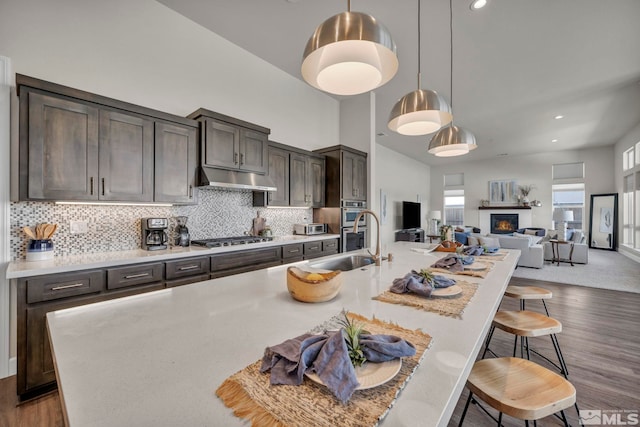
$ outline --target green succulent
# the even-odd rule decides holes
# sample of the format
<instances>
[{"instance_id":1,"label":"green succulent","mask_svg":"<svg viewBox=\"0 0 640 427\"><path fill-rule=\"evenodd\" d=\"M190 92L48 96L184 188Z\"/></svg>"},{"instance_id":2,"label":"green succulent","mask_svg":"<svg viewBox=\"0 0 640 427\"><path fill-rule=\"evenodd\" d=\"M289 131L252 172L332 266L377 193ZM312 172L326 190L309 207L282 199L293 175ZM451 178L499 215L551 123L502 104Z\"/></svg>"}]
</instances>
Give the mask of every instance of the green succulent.
<instances>
[{"instance_id":1,"label":"green succulent","mask_svg":"<svg viewBox=\"0 0 640 427\"><path fill-rule=\"evenodd\" d=\"M344 314L344 318L339 321L344 331L344 337L347 344L348 353L352 364L355 367L362 366L367 360L361 348L359 338L362 333L368 333L364 329L364 325L356 322L349 319L346 311Z\"/></svg>"},{"instance_id":2,"label":"green succulent","mask_svg":"<svg viewBox=\"0 0 640 427\"><path fill-rule=\"evenodd\" d=\"M429 283L433 282L435 276L434 273L427 269L422 269L417 273L422 277L423 277L425 282Z\"/></svg>"}]
</instances>

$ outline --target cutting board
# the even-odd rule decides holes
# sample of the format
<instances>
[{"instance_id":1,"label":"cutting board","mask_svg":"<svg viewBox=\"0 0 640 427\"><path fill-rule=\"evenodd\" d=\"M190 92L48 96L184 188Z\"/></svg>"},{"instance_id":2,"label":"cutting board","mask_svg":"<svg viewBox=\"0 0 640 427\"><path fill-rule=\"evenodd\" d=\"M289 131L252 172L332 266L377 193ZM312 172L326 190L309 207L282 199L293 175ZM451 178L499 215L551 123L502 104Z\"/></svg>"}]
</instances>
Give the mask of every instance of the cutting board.
<instances>
[{"instance_id":1,"label":"cutting board","mask_svg":"<svg viewBox=\"0 0 640 427\"><path fill-rule=\"evenodd\" d=\"M266 219L259 216L259 213L257 217L253 219L253 232L255 236L259 236L264 229L266 224Z\"/></svg>"}]
</instances>

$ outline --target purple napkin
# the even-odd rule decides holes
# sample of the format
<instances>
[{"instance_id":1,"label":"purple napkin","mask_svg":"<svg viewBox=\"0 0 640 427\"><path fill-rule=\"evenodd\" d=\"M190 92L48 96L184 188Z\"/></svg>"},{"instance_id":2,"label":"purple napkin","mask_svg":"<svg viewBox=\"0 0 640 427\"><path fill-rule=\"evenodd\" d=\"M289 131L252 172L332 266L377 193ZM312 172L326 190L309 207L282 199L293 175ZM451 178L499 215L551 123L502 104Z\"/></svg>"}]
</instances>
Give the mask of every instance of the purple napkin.
<instances>
[{"instance_id":1,"label":"purple napkin","mask_svg":"<svg viewBox=\"0 0 640 427\"><path fill-rule=\"evenodd\" d=\"M431 281L426 281L424 277L420 275L415 271L411 271L402 278L398 278L394 280L390 290L392 292L401 294L411 292L422 296L429 297L435 288L444 288L456 284L456 281L440 275L435 275Z\"/></svg>"},{"instance_id":2,"label":"purple napkin","mask_svg":"<svg viewBox=\"0 0 640 427\"><path fill-rule=\"evenodd\" d=\"M452 254L440 259L430 267L435 268L445 269L452 272L460 272L464 270L463 264L460 258L456 254Z\"/></svg>"},{"instance_id":3,"label":"purple napkin","mask_svg":"<svg viewBox=\"0 0 640 427\"><path fill-rule=\"evenodd\" d=\"M315 372L329 390L343 403L348 401L359 384L356 377L356 373L348 355L346 342L340 330L318 335L306 334L287 340L280 344L265 349L260 372L271 370L270 381L272 385L279 384L298 385L302 383L305 371ZM391 360L396 358L413 356L416 351L412 344L398 337L387 335L378 335L360 334L360 340L363 351L369 362L376 363Z\"/></svg>"}]
</instances>

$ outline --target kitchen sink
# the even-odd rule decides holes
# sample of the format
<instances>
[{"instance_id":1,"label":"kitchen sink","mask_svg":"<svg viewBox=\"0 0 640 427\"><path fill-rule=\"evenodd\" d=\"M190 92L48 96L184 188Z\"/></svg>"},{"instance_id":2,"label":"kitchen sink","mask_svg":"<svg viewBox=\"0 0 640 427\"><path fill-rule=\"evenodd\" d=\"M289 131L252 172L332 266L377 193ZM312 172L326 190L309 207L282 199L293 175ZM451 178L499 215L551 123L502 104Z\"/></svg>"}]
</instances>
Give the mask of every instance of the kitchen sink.
<instances>
[{"instance_id":1,"label":"kitchen sink","mask_svg":"<svg viewBox=\"0 0 640 427\"><path fill-rule=\"evenodd\" d=\"M351 255L347 256L311 264L309 266L316 269L348 271L374 264L376 263L373 257L365 255Z\"/></svg>"}]
</instances>

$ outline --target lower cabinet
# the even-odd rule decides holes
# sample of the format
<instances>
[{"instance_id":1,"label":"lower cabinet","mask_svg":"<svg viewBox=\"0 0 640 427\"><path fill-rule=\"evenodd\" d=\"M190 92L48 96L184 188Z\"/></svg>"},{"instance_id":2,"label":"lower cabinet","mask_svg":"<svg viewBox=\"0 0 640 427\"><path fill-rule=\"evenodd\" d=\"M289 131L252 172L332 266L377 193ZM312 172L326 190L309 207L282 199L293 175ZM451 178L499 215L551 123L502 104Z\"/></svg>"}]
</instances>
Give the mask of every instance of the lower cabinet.
<instances>
[{"instance_id":1,"label":"lower cabinet","mask_svg":"<svg viewBox=\"0 0 640 427\"><path fill-rule=\"evenodd\" d=\"M17 279L17 392L21 400L26 400L56 389L56 379L45 315L50 312L88 304L202 281L297 261L337 253L338 238L318 241L255 249L155 262L142 263L23 278Z\"/></svg>"}]
</instances>

